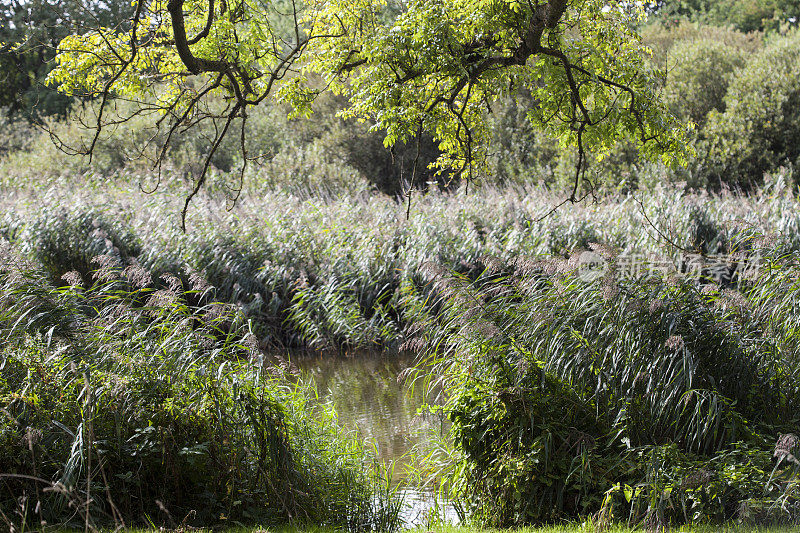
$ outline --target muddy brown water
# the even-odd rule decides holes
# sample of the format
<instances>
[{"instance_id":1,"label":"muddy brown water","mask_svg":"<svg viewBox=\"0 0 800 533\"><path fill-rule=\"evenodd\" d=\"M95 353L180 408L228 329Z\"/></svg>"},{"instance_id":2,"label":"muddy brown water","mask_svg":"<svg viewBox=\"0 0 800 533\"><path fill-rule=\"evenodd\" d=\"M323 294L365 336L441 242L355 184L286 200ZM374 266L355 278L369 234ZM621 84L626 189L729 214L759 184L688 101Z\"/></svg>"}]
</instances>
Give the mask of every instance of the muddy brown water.
<instances>
[{"instance_id":1,"label":"muddy brown water","mask_svg":"<svg viewBox=\"0 0 800 533\"><path fill-rule=\"evenodd\" d=\"M414 453L425 453L426 447L436 435L447 435L447 422L441 416L421 410L427 399L422 384L412 385L400 377L406 369L414 365L414 359L408 356L372 354L368 353L345 357L315 356L304 354L293 356L291 360L305 377L312 378L316 386L320 402L333 402L341 426L355 431L373 447L381 460L394 462L393 479L404 498L403 518L408 527L425 526L426 515L436 512L447 521L457 522L458 518L451 504L442 501L433 494L414 486L407 468Z\"/></svg>"}]
</instances>

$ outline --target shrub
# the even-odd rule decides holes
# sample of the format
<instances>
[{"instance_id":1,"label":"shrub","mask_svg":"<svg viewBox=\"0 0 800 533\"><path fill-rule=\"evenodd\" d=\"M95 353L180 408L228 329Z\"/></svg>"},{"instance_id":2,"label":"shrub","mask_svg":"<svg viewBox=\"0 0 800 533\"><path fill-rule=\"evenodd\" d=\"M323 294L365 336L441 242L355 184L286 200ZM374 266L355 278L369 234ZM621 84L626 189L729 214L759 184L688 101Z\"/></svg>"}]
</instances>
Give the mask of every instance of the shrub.
<instances>
[{"instance_id":1,"label":"shrub","mask_svg":"<svg viewBox=\"0 0 800 533\"><path fill-rule=\"evenodd\" d=\"M326 93L315 100L314 114L306 119L294 119L287 124L288 137L296 139L301 143L317 142L327 158L342 162L354 169L375 189L392 197L398 197L407 192L413 179L415 189L426 190L430 184L438 184L441 188L455 187L458 182L451 182L452 177L448 172L440 176L430 166L441 154L436 143L430 135L422 135L419 140L413 139L406 142L398 142L391 149L384 146L385 131L374 128L374 124L369 121L339 118L337 114L347 108L349 104L345 98L332 96Z\"/></svg>"},{"instance_id":2,"label":"shrub","mask_svg":"<svg viewBox=\"0 0 800 533\"><path fill-rule=\"evenodd\" d=\"M367 124L359 124L352 120L341 124L337 124L323 141L327 150L332 156L340 158L350 166L354 168L379 191L393 197L399 197L407 193L410 188L426 191L430 185L437 185L444 189L456 187L458 183L449 173L439 176L436 169L430 167L441 154L436 143L430 135L423 135L418 142L413 139L406 142L398 142L391 149L384 146L385 131L372 131Z\"/></svg>"},{"instance_id":3,"label":"shrub","mask_svg":"<svg viewBox=\"0 0 800 533\"><path fill-rule=\"evenodd\" d=\"M18 116L13 114L6 108L0 107L0 159L9 153L26 149L30 142L30 138L34 135L35 131L34 127L29 123Z\"/></svg>"},{"instance_id":4,"label":"shrub","mask_svg":"<svg viewBox=\"0 0 800 533\"><path fill-rule=\"evenodd\" d=\"M674 46L670 52L670 65L665 86L665 98L673 113L683 120L692 120L702 129L710 110L725 111L724 97L734 71L744 65L747 56L745 51L716 40L697 40L695 41L683 41Z\"/></svg>"},{"instance_id":5,"label":"shrub","mask_svg":"<svg viewBox=\"0 0 800 533\"><path fill-rule=\"evenodd\" d=\"M520 186L530 182L564 190L573 188L577 155L575 150L560 148L558 140L541 131L534 131L526 115L537 105L529 93L503 99L494 105L488 118L491 135L489 153L487 158L488 172L479 183L491 186ZM630 188L637 186L639 169L638 152L631 142L618 142L601 162L590 154L586 162L587 176L593 183L595 193L600 194L621 186Z\"/></svg>"},{"instance_id":6,"label":"shrub","mask_svg":"<svg viewBox=\"0 0 800 533\"><path fill-rule=\"evenodd\" d=\"M703 22L722 27L732 26L740 31L777 30L789 23L793 19L792 23L796 22L796 17L800 16L800 10L792 0L691 0L678 2L660 2L656 18L663 24L667 25L686 19L698 22Z\"/></svg>"},{"instance_id":7,"label":"shrub","mask_svg":"<svg viewBox=\"0 0 800 533\"><path fill-rule=\"evenodd\" d=\"M746 33L733 29L726 25L718 26L682 21L676 25L649 24L642 29L642 37L645 44L653 50L653 61L660 66L664 65L668 66L675 65L667 58L675 46L689 46L696 42L713 42L723 44L730 49L734 49L749 55L756 53L763 47L763 34L759 32L752 32Z\"/></svg>"},{"instance_id":8,"label":"shrub","mask_svg":"<svg viewBox=\"0 0 800 533\"><path fill-rule=\"evenodd\" d=\"M490 173L489 182L501 184L521 184L533 182L553 184L562 176L557 140L550 138L544 133L534 131L528 119L529 108L536 105L531 95L520 95L514 98L509 97L497 103L489 116L491 135L491 145L488 158Z\"/></svg>"},{"instance_id":9,"label":"shrub","mask_svg":"<svg viewBox=\"0 0 800 533\"><path fill-rule=\"evenodd\" d=\"M712 114L703 135L707 138L712 178L721 182L745 188L750 188L760 183L764 173L776 169L782 165L797 166L800 161L800 147L796 141L800 127L800 33L796 32L789 36L774 39L764 50L752 58L747 63L731 80L725 100L725 113Z\"/></svg>"},{"instance_id":10,"label":"shrub","mask_svg":"<svg viewBox=\"0 0 800 533\"><path fill-rule=\"evenodd\" d=\"M17 173L18 178L22 176L51 178L65 176L79 179L93 172L109 178L122 173L151 173L156 166L156 160L173 124L166 120L154 127L152 114L143 103L140 108L131 102L115 101L106 112L117 122L112 126L108 126L98 135L91 158L83 154L94 141L97 105L89 103L74 107L65 119L47 118L42 121L42 128L31 132L30 139L17 150L10 150L4 163L6 173ZM205 161L205 156L210 150L215 130L221 126L213 121L198 123L189 136L180 126L174 130L161 168L170 176L174 174L181 179L198 175ZM278 144L271 123L273 108L260 108L254 111L248 134L250 138L247 146L251 157L274 153ZM231 135L225 138L211 159L211 167L228 173L241 163L239 136ZM237 121L230 127L239 129L242 125Z\"/></svg>"}]
</instances>

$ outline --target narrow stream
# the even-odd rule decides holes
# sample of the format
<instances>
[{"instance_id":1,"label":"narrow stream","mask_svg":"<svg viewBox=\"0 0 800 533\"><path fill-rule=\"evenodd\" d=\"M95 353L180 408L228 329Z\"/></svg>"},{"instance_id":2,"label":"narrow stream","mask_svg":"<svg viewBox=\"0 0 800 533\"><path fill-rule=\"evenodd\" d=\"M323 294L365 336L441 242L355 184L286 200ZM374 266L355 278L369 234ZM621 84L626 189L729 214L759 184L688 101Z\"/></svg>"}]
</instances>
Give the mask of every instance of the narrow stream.
<instances>
[{"instance_id":1,"label":"narrow stream","mask_svg":"<svg viewBox=\"0 0 800 533\"><path fill-rule=\"evenodd\" d=\"M416 447L422 450L433 434L444 434L447 430L445 421L438 417L420 414L419 410L425 402L423 387L408 387L398 376L413 364L413 358L402 356L385 356L370 354L360 354L354 357L300 356L291 359L303 374L314 379L321 402L333 402L341 424L345 427L354 429L375 448L379 459L395 462L394 479L404 497L405 504L402 515L407 527L426 526L426 516L437 511L446 521L457 523L458 517L451 504L436 501L433 494L406 485L409 455Z\"/></svg>"}]
</instances>

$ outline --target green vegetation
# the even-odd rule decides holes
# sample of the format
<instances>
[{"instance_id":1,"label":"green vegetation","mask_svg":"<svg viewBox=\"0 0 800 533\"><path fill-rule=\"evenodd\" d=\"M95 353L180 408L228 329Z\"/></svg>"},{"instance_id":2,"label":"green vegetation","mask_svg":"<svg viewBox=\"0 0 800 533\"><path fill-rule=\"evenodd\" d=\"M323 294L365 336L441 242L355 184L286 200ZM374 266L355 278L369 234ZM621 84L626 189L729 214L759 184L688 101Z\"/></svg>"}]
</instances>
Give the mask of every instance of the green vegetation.
<instances>
[{"instance_id":1,"label":"green vegetation","mask_svg":"<svg viewBox=\"0 0 800 533\"><path fill-rule=\"evenodd\" d=\"M800 81L800 66L800 33L791 37L776 40L749 61L741 70L737 71L726 96L724 113L711 115L705 134L708 140L710 160L716 162L716 174L717 180L746 187L759 180L761 175L781 164L794 168L800 163L800 152L796 140L796 133L800 127Z\"/></svg>"},{"instance_id":2,"label":"green vegetation","mask_svg":"<svg viewBox=\"0 0 800 533\"><path fill-rule=\"evenodd\" d=\"M662 182L683 183L693 188L750 190L763 184L764 175L783 171L792 182L798 156L795 140L798 123L798 31L789 29L785 34L744 34L731 29L685 23L671 28L654 25L642 29L644 43L652 49L651 68L668 68L662 94L665 104L680 121L693 121L696 126L686 143L695 153L681 169L641 159L638 148L626 141L609 141L608 154L589 150L583 164L594 192L649 189ZM386 129L373 121L343 120L335 115L350 106L350 100L325 93L316 98L312 117L286 118L291 108L282 104L265 104L250 111L246 122L234 117L231 128L245 131L245 152L255 159L243 170L240 137L230 135L218 144L210 160L206 188L220 196L233 196L244 182L250 191L282 189L295 194L341 194L373 189L397 197L412 187L425 190L432 184L452 189L459 184L459 176L451 171L438 175L429 166L443 153L438 141L427 135L396 144L391 150L383 145ZM93 146L93 157L77 155L94 141L93 119L100 107L96 102L76 107L64 121L48 119L42 132L18 116L0 118L0 153L0 181L12 185L20 180L65 179L83 185L94 176L118 176L129 181L141 181L146 190L157 186L184 195L191 191L206 162L196 154L211 152L221 121L202 120L189 131L180 130L168 138L168 129L153 127L151 113L138 113L136 104L119 102L104 115L116 124L104 129ZM530 124L529 112L539 99L535 91L526 90L499 98L485 114L486 155L470 186L523 185L538 183L561 189L574 182L577 159L575 151L564 147L553 133ZM220 98L210 103L212 109L225 104ZM155 165L160 169L160 179L152 174ZM54 137L65 152L53 148Z\"/></svg>"},{"instance_id":3,"label":"green vegetation","mask_svg":"<svg viewBox=\"0 0 800 533\"><path fill-rule=\"evenodd\" d=\"M117 201L88 201L61 191L48 202L37 192L19 196L0 224L0 233L42 264L50 280L58 286L64 273L76 271L89 283L97 255L110 254L121 271L134 263L149 272L154 288L163 286L159 276L168 272L180 277L185 287L190 287L192 273L200 273L215 289L215 300L236 305L253 324L254 331L270 348L309 347L321 350L397 348L403 341L403 332L416 318L405 315L410 304L404 291L428 262L464 273L481 271L479 259L489 253L508 263L519 257L566 255L593 242L607 243L625 254L658 254L677 262L681 254L665 248L647 220L664 229L679 247L714 254L732 253L743 229L774 236L792 250L800 247L798 206L790 190L780 176L772 187L754 196L687 194L675 189L663 189L646 196L609 197L603 205L582 205L545 217L556 197L540 190L483 190L480 195L431 194L413 199L410 219L405 221L406 207L380 195L308 199L275 192L260 199L248 198L229 214L211 200L189 217L190 232L184 235L174 223L177 205L167 194L151 196L127 192Z\"/></svg>"},{"instance_id":4,"label":"green vegetation","mask_svg":"<svg viewBox=\"0 0 800 533\"><path fill-rule=\"evenodd\" d=\"M65 37L73 33L84 34L97 24L110 25L121 19L130 3L122 0L112 0L101 2L84 2L76 0L32 0L21 2L3 0L0 4L0 109L6 108L11 112L25 117L64 116L71 105L73 99L53 91L46 83L46 77L53 67L56 45Z\"/></svg>"},{"instance_id":5,"label":"green vegetation","mask_svg":"<svg viewBox=\"0 0 800 533\"><path fill-rule=\"evenodd\" d=\"M594 248L609 261L605 274L592 282L583 281L575 259L503 262L487 259L485 272L473 280L436 271L430 279L439 289L441 310L426 320L418 336L433 348L433 361L450 395L445 409L453 423L454 447L450 476L453 495L475 516L488 523L501 526L597 514L600 520L629 520L657 526L738 517L744 520L796 520L796 467L786 462L783 469L773 463L775 437L795 430L798 405L797 372L793 310L797 296L796 253L768 255L760 275L734 289L687 281L679 275L620 278L615 250L601 245Z\"/></svg>"},{"instance_id":6,"label":"green vegetation","mask_svg":"<svg viewBox=\"0 0 800 533\"><path fill-rule=\"evenodd\" d=\"M424 467L444 481L464 513L483 523L505 525L594 516L607 520L668 524L736 518L756 521L795 520L795 472L791 460L775 470L772 453L778 433L793 432L797 409L794 312L797 286L798 204L781 180L754 196L688 194L666 188L644 197L622 196L538 219L553 202L543 191L500 190L474 195L429 194L415 200L411 218L404 222L405 207L380 196L304 200L278 193L260 199L248 198L226 216L211 202L189 219L193 232L183 235L167 218L173 207L157 196L123 196L137 207L59 196L70 210L38 201L26 208L22 195L0 225L10 266L6 267L3 310L6 362L3 369L7 446L26 438L48 446L18 449L2 471L28 473L75 488L64 494L48 492L47 512L57 513L56 499L82 495L91 456L98 517L114 517L110 502L130 521L147 517L169 522L154 502L159 499L174 518L192 509L207 512L198 523L220 516L295 518L356 528L391 528L393 503L365 456L334 431L330 416L310 415L303 390L264 368L263 349L303 346L323 350L378 348L428 353L433 370L423 363L424 376L439 376L448 400L442 410L453 421L452 449L441 449ZM679 273L685 253L674 254L659 235L642 232L649 220L683 247L707 254L700 285ZM646 269L631 277L620 266L636 253L652 254L641 261L667 261L675 272L665 277ZM579 254L592 247L611 265L596 281L583 281ZM760 260L755 278L741 277L729 263L720 274L713 257L724 254L726 261ZM286 485L299 492L290 509L275 503ZM38 484L8 479L5 487L24 486L31 502ZM363 510L353 517L332 504ZM104 499L103 471L112 489ZM130 483L143 495L131 498Z\"/></svg>"},{"instance_id":7,"label":"green vegetation","mask_svg":"<svg viewBox=\"0 0 800 533\"><path fill-rule=\"evenodd\" d=\"M248 164L245 128L249 110L271 99L289 106L293 116L310 115L314 99L323 91L347 97L342 117L371 121L374 129L385 132L384 145L420 143L426 135L439 145L435 167L471 179L483 166L488 147L487 110L503 96L524 91L537 100L525 115L528 123L559 138L561 147L573 146L578 150L571 199L577 200L588 149L602 158L618 140L628 139L638 148L640 157L670 165L685 160L686 126L677 122L660 99L658 67L649 62L636 29L646 15L643 5L629 2L611 6L597 0L552 0L542 3L446 0L408 3L379 0L312 0L300 3L238 1L234 7L199 0L141 1L134 4L129 17L120 26L97 26L92 32L67 36L59 44L54 67L46 80L67 95L95 97L98 106L84 117L97 133L90 143L70 149L91 154L99 134L128 120L143 117L154 131L151 140L168 142L204 122L216 125L188 203L203 184L217 148L235 127L244 165ZM116 99L139 104L121 118L117 116ZM408 182L417 182L417 156Z\"/></svg>"},{"instance_id":8,"label":"green vegetation","mask_svg":"<svg viewBox=\"0 0 800 533\"><path fill-rule=\"evenodd\" d=\"M11 531L118 528L269 527L391 532L403 526L403 499L418 497L403 484L439 491L433 509L421 510L422 525L446 533L471 532L441 524L451 509L470 527L552 526L540 531L732 530L800 524L800 360L800 201L796 195L800 160L800 11L793 1L427 0L274 0L0 1L0 520ZM397 378L433 402L403 424L434 420L450 434L433 436L395 468L365 436L349 432L329 402L404 404L389 383ZM338 376L343 385L328 397L287 359L299 351L352 356L375 351L415 364L371 385L357 372Z\"/></svg>"},{"instance_id":9,"label":"green vegetation","mask_svg":"<svg viewBox=\"0 0 800 533\"><path fill-rule=\"evenodd\" d=\"M435 533L507 533L511 531L518 533L579 533L592 531L592 527L580 524L566 524L562 525L535 527L523 527L512 530L446 525L436 526L423 530L409 530L413 533L427 531ZM678 530L685 533L789 533L795 529L784 527L744 526L732 523L710 527L698 526ZM332 533L333 530L321 528L289 528L285 527L264 529L259 527L251 528L236 528L224 529L225 533L300 533L304 532L313 533ZM612 526L602 530L608 533L632 533L642 530L623 526ZM127 529L125 533L156 533L150 529ZM78 530L63 530L62 533L79 533ZM207 533L201 529L198 533Z\"/></svg>"},{"instance_id":10,"label":"green vegetation","mask_svg":"<svg viewBox=\"0 0 800 533\"><path fill-rule=\"evenodd\" d=\"M0 330L3 358L0 367L0 395L4 417L0 426L2 489L0 503L4 524L10 528L39 523L160 524L175 527L183 523L211 524L232 521L313 524L358 531L395 529L401 500L393 496L386 473L366 448L340 429L333 412L307 403L314 396L282 366L265 362L246 321L235 307L213 301L200 276L193 276L195 288L184 290L178 277L164 272L156 289L148 271L136 266L123 268L112 254L97 255L91 283L74 270L64 275L59 287L37 266L4 244L0 266Z\"/></svg>"},{"instance_id":11,"label":"green vegetation","mask_svg":"<svg viewBox=\"0 0 800 533\"><path fill-rule=\"evenodd\" d=\"M655 0L650 3L656 8L656 17L666 24L676 23L682 20L687 20L720 26L734 26L737 30L745 32L777 30L786 25L794 18L795 23L800 15L800 7L791 0Z\"/></svg>"}]
</instances>

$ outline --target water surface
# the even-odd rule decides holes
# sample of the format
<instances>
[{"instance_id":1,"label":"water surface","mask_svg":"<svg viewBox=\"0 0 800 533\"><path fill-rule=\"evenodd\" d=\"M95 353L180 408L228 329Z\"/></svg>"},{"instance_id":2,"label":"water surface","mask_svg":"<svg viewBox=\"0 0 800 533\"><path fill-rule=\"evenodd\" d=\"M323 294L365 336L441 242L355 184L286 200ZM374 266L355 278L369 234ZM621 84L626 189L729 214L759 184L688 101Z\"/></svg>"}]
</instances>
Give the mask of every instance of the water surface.
<instances>
[{"instance_id":1,"label":"water surface","mask_svg":"<svg viewBox=\"0 0 800 533\"><path fill-rule=\"evenodd\" d=\"M363 354L351 357L309 356L295 357L292 361L304 375L313 378L321 401L332 402L343 426L357 430L361 436L374 445L380 459L396 461L399 466L406 463L407 455L416 445L424 445L429 438L431 430L439 432L443 429L442 419L419 411L425 402L425 395L422 386L411 386L402 378L403 372L414 364L413 358L407 356Z\"/></svg>"},{"instance_id":2,"label":"water surface","mask_svg":"<svg viewBox=\"0 0 800 533\"><path fill-rule=\"evenodd\" d=\"M424 452L425 446L433 436L446 434L447 426L442 417L419 411L427 400L422 385L411 385L403 377L404 371L415 364L413 358L407 356L368 354L359 354L352 357L310 356L306 355L293 357L292 361L305 376L313 378L321 402L333 402L341 425L355 430L375 448L379 459L395 462L394 479L404 497L405 506L401 514L407 526L424 526L428 515L436 508L446 521L457 522L457 516L451 504L436 501L432 494L407 485L406 469L413 451Z\"/></svg>"}]
</instances>

